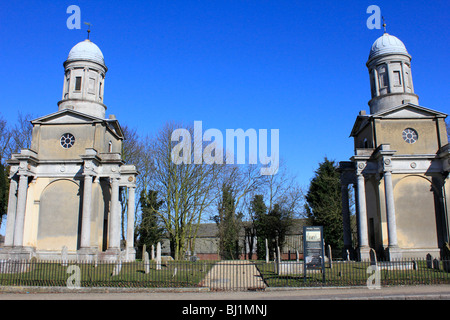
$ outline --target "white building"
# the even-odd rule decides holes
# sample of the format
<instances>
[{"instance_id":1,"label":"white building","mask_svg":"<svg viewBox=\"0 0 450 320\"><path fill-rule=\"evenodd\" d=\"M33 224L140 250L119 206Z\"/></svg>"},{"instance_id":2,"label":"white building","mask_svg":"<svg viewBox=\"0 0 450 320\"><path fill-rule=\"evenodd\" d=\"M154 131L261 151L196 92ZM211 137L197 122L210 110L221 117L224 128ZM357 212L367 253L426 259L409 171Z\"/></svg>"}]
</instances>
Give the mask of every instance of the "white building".
<instances>
[{"instance_id":1,"label":"white building","mask_svg":"<svg viewBox=\"0 0 450 320\"><path fill-rule=\"evenodd\" d=\"M371 86L370 115L362 110L357 117L350 136L354 138L354 154L349 161L340 163L341 176L344 231L344 244L347 249L351 249L352 243L351 239L348 196L348 184L355 184L358 234L358 245L357 252L360 259L368 259L370 247L375 250L379 258L394 259L405 257L425 257L428 253L434 256L439 256L449 238L449 224L450 184L449 180L450 162L450 151L445 122L446 114L419 105L418 97L415 93L411 73L411 57L402 42L394 36L385 33L372 44L367 64Z\"/></svg>"},{"instance_id":2,"label":"white building","mask_svg":"<svg viewBox=\"0 0 450 320\"><path fill-rule=\"evenodd\" d=\"M107 70L101 50L90 39L79 43L72 48L64 65L63 98L58 104L58 112L33 120L32 140L30 149L23 149L8 162L11 166L9 199L4 249L1 254L2 258L28 259L34 256L43 259L51 259L60 258L62 247L67 246L71 258L92 259L95 255L101 260L115 260L120 252L121 208L119 200L119 188L128 188L127 245L128 259L134 260L133 228L134 224L136 169L134 165L126 165L122 159L121 153L124 136L119 123L112 114L105 119L106 106L103 104L105 77Z\"/></svg>"}]
</instances>

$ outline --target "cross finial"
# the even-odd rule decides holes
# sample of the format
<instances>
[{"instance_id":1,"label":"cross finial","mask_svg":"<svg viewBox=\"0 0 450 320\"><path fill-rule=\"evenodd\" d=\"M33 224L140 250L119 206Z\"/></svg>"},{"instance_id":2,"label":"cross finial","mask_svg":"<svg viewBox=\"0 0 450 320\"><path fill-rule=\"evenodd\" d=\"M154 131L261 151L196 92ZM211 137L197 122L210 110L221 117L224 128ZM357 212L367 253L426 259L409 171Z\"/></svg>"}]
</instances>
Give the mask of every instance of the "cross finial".
<instances>
[{"instance_id":1,"label":"cross finial","mask_svg":"<svg viewBox=\"0 0 450 320\"><path fill-rule=\"evenodd\" d=\"M382 16L383 23L384 33L387 33L386 29L386 25L384 17Z\"/></svg>"},{"instance_id":2,"label":"cross finial","mask_svg":"<svg viewBox=\"0 0 450 320\"><path fill-rule=\"evenodd\" d=\"M84 22L84 25L85 23L88 27L87 33L88 33L87 39L89 39L90 33L90 28L92 24L88 22Z\"/></svg>"}]
</instances>

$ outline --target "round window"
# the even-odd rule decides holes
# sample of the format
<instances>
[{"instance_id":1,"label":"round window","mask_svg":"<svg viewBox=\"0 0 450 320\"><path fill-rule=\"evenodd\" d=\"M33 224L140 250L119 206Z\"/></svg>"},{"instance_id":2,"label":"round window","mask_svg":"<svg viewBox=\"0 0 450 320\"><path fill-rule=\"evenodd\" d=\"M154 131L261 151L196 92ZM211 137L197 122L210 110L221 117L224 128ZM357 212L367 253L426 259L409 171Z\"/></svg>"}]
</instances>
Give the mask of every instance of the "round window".
<instances>
[{"instance_id":1,"label":"round window","mask_svg":"<svg viewBox=\"0 0 450 320\"><path fill-rule=\"evenodd\" d=\"M412 128L408 128L403 131L402 136L405 142L410 143L410 144L414 143L418 140L418 136L417 132L413 129Z\"/></svg>"},{"instance_id":2,"label":"round window","mask_svg":"<svg viewBox=\"0 0 450 320\"><path fill-rule=\"evenodd\" d=\"M75 141L75 137L71 134L70 133L66 133L64 134L63 134L60 140L61 146L66 149L70 148L74 145Z\"/></svg>"}]
</instances>

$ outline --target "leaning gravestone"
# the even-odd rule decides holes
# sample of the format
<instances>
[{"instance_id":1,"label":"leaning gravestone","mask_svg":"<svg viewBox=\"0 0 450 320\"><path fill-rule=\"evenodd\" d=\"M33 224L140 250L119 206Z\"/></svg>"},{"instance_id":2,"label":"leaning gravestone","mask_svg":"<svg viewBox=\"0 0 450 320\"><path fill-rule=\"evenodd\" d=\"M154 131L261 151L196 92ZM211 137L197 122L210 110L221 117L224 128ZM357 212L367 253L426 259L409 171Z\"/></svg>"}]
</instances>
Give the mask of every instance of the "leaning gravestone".
<instances>
[{"instance_id":1,"label":"leaning gravestone","mask_svg":"<svg viewBox=\"0 0 450 320\"><path fill-rule=\"evenodd\" d=\"M148 252L145 252L143 257L145 272L145 274L148 274L150 271L150 265L149 256Z\"/></svg>"},{"instance_id":2,"label":"leaning gravestone","mask_svg":"<svg viewBox=\"0 0 450 320\"><path fill-rule=\"evenodd\" d=\"M61 266L65 266L64 267L68 266L68 250L67 246L63 246L61 252Z\"/></svg>"},{"instance_id":3,"label":"leaning gravestone","mask_svg":"<svg viewBox=\"0 0 450 320\"><path fill-rule=\"evenodd\" d=\"M277 274L280 274L281 270L280 266L281 262L281 258L280 249L278 245L277 248Z\"/></svg>"}]
</instances>

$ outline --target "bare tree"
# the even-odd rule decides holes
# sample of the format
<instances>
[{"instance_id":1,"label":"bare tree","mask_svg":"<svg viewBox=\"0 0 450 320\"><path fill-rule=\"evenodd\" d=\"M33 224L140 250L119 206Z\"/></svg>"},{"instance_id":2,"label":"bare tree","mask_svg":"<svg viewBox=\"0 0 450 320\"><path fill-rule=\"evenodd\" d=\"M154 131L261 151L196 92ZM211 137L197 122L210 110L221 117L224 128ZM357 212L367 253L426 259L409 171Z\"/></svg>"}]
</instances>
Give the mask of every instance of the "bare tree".
<instances>
[{"instance_id":1,"label":"bare tree","mask_svg":"<svg viewBox=\"0 0 450 320\"><path fill-rule=\"evenodd\" d=\"M11 130L11 138L10 145L9 149L10 153L18 152L24 148L30 148L31 144L32 133L33 127L30 121L35 117L31 114L22 114L19 110L18 116L18 120L14 127Z\"/></svg>"},{"instance_id":2,"label":"bare tree","mask_svg":"<svg viewBox=\"0 0 450 320\"><path fill-rule=\"evenodd\" d=\"M6 160L10 157L10 143L12 139L12 133L5 120L0 116L0 163L4 164Z\"/></svg>"},{"instance_id":3,"label":"bare tree","mask_svg":"<svg viewBox=\"0 0 450 320\"><path fill-rule=\"evenodd\" d=\"M187 147L183 152L182 156L185 162L176 164L172 156L173 149L180 142L172 141L172 133L182 126L172 123L168 123L159 131L152 141L151 146L154 165L154 172L150 183L152 190L158 190L164 203L157 211L163 222L171 243L171 252L175 259L181 259L186 250L186 244L188 240L194 244L199 225L205 212L220 193L219 183L224 166L223 164L216 164L194 163L193 154L189 151L195 149L195 138L188 141L183 141ZM189 129L191 135L193 130Z\"/></svg>"}]
</instances>

